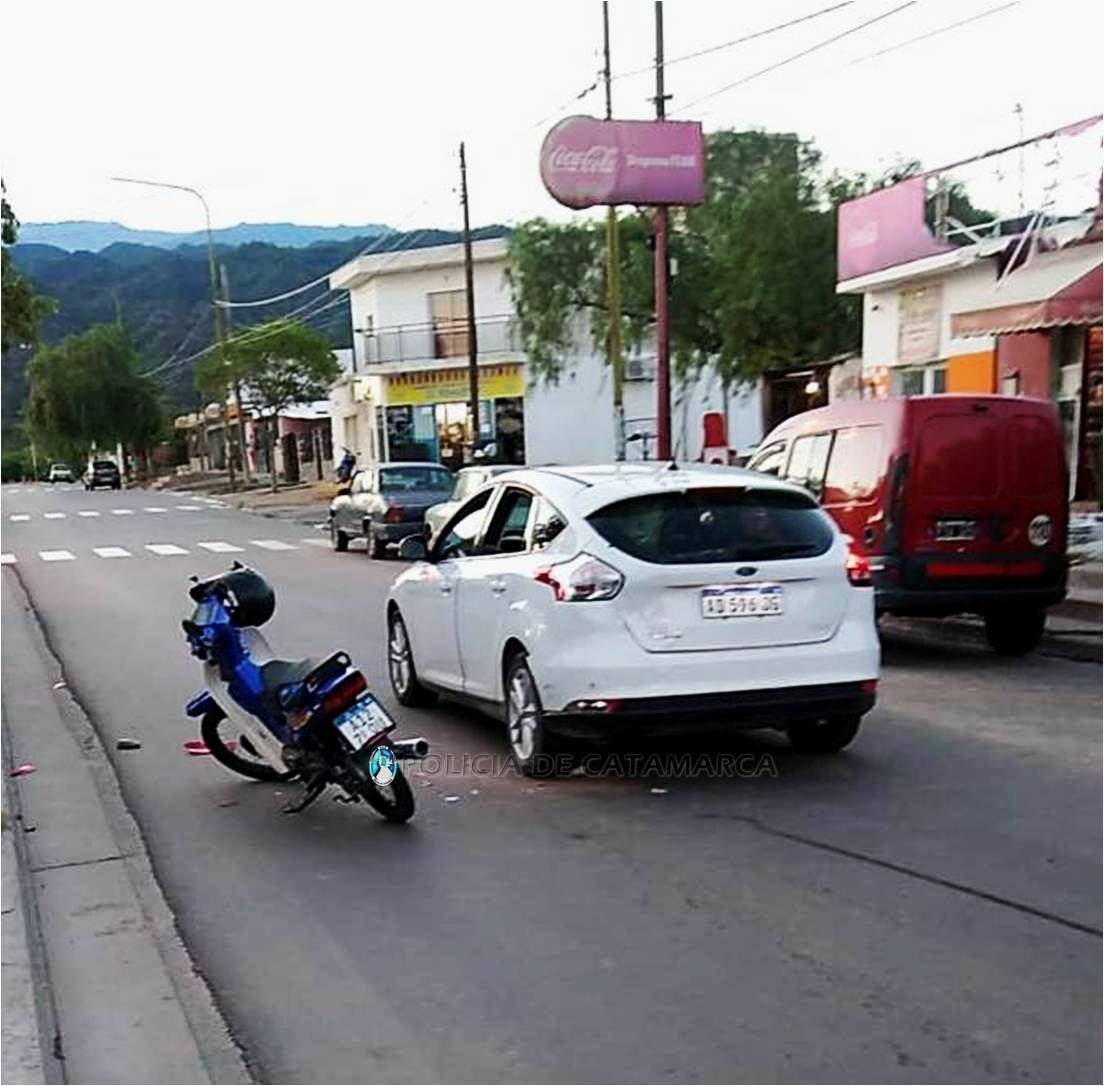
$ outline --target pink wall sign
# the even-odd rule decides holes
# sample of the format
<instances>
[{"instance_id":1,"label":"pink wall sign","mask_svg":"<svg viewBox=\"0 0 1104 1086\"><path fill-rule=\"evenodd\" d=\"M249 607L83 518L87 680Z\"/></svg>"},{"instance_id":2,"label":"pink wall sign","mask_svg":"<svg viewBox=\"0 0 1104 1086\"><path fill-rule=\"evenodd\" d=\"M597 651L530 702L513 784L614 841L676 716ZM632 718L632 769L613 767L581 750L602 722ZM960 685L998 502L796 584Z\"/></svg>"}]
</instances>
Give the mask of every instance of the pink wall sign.
<instances>
[{"instance_id":1,"label":"pink wall sign","mask_svg":"<svg viewBox=\"0 0 1104 1086\"><path fill-rule=\"evenodd\" d=\"M633 204L648 205L688 205L701 203L704 198L704 139L699 122L645 121L608 121L575 115L558 123L546 136L540 152L540 175L549 193L562 204L576 209L599 205Z\"/></svg>"},{"instance_id":2,"label":"pink wall sign","mask_svg":"<svg viewBox=\"0 0 1104 1086\"><path fill-rule=\"evenodd\" d=\"M925 179L917 176L842 204L838 208L837 241L837 281L844 281L911 261L950 250L953 246L936 238L925 224Z\"/></svg>"}]
</instances>

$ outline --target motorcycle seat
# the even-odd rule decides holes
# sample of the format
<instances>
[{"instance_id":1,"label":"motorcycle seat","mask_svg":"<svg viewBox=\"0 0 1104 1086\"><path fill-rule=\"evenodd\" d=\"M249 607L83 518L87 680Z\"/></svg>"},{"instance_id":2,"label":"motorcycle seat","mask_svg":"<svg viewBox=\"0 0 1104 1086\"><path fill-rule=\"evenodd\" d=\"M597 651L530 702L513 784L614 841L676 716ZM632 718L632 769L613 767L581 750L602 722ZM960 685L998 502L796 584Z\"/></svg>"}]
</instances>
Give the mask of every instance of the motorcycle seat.
<instances>
[{"instance_id":1,"label":"motorcycle seat","mask_svg":"<svg viewBox=\"0 0 1104 1086\"><path fill-rule=\"evenodd\" d=\"M262 686L262 699L271 710L280 713L279 692L283 686L303 681L318 665L319 660L311 658L296 660L274 659L267 661L260 665L260 674Z\"/></svg>"}]
</instances>

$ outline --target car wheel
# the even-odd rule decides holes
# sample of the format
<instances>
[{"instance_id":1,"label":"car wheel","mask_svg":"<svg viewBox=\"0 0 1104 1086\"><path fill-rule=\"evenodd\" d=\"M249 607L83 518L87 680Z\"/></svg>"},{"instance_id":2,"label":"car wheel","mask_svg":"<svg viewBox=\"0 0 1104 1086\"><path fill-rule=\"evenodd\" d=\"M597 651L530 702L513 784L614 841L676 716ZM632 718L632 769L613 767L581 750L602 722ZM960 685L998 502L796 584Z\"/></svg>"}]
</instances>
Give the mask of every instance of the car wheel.
<instances>
[{"instance_id":1,"label":"car wheel","mask_svg":"<svg viewBox=\"0 0 1104 1086\"><path fill-rule=\"evenodd\" d=\"M504 675L505 703L504 713L510 750L515 763L523 774L530 777L551 777L570 772L574 765L574 759L563 741L547 729L537 686L528 665L526 654L518 650L507 662Z\"/></svg>"},{"instance_id":2,"label":"car wheel","mask_svg":"<svg viewBox=\"0 0 1104 1086\"><path fill-rule=\"evenodd\" d=\"M349 536L343 531L336 526L335 520L331 517L329 526L331 543L334 550L338 552L347 552L349 544Z\"/></svg>"},{"instance_id":3,"label":"car wheel","mask_svg":"<svg viewBox=\"0 0 1104 1086\"><path fill-rule=\"evenodd\" d=\"M846 715L818 718L794 723L787 727L787 734L794 749L802 753L817 754L829 754L838 752L850 744L859 730L861 719L860 715Z\"/></svg>"},{"instance_id":4,"label":"car wheel","mask_svg":"<svg viewBox=\"0 0 1104 1086\"><path fill-rule=\"evenodd\" d=\"M1041 640L1045 627L1046 615L1045 611L1002 612L985 614L985 634L992 648L1000 655L1015 656L1022 656L1034 650Z\"/></svg>"},{"instance_id":5,"label":"car wheel","mask_svg":"<svg viewBox=\"0 0 1104 1086\"><path fill-rule=\"evenodd\" d=\"M436 694L423 686L418 679L408 633L401 613L396 609L392 609L388 622L388 669L393 692L401 705L414 707L432 704L436 699Z\"/></svg>"}]
</instances>

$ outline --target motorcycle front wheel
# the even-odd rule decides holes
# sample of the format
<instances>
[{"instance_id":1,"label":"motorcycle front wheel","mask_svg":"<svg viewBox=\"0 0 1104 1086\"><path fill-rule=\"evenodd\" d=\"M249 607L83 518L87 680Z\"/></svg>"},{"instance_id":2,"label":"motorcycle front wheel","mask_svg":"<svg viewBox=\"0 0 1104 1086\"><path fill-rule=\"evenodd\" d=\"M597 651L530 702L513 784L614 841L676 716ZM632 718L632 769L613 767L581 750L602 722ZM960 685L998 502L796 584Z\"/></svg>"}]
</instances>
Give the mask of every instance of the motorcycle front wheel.
<instances>
[{"instance_id":1,"label":"motorcycle front wheel","mask_svg":"<svg viewBox=\"0 0 1104 1086\"><path fill-rule=\"evenodd\" d=\"M211 709L202 717L200 729L201 738L213 757L225 767L244 776L258 781L273 782L286 780L288 776L274 769L256 753L246 736L241 736L235 741L221 734L230 727L227 717L220 709Z\"/></svg>"},{"instance_id":2,"label":"motorcycle front wheel","mask_svg":"<svg viewBox=\"0 0 1104 1086\"><path fill-rule=\"evenodd\" d=\"M404 823L412 817L415 811L415 802L413 792L400 766L396 765L394 778L387 786L380 786L373 781L368 768L368 755L362 757L358 755L350 759L353 765L355 772L357 794L377 812L389 822Z\"/></svg>"}]
</instances>

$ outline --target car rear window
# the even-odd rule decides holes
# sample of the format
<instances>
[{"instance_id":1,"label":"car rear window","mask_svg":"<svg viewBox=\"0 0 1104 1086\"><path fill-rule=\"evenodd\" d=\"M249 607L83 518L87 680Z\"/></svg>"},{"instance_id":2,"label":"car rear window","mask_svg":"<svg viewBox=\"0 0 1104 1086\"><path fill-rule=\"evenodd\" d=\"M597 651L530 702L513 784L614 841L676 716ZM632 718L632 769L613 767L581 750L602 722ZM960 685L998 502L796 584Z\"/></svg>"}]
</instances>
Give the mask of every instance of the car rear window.
<instances>
[{"instance_id":1,"label":"car rear window","mask_svg":"<svg viewBox=\"0 0 1104 1086\"><path fill-rule=\"evenodd\" d=\"M116 466L114 462L108 461L93 461L93 470L115 470Z\"/></svg>"},{"instance_id":2,"label":"car rear window","mask_svg":"<svg viewBox=\"0 0 1104 1086\"><path fill-rule=\"evenodd\" d=\"M659 564L687 564L810 557L824 553L832 545L833 531L811 497L784 491L726 488L699 488L635 497L613 503L591 514L587 520L608 543L639 560Z\"/></svg>"},{"instance_id":3,"label":"car rear window","mask_svg":"<svg viewBox=\"0 0 1104 1086\"><path fill-rule=\"evenodd\" d=\"M453 483L453 476L444 468L429 466L409 466L380 469L380 490L385 491L400 491L433 490L450 491Z\"/></svg>"}]
</instances>

